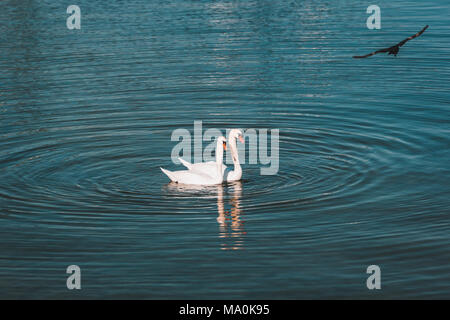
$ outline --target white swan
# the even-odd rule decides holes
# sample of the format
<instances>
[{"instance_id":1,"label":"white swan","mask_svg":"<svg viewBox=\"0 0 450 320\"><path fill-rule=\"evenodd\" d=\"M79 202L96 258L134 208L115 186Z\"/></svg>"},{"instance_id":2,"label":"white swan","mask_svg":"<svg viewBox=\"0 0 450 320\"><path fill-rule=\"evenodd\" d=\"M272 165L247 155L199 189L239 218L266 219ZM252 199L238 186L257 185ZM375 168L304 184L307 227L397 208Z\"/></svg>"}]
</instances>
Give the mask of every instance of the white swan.
<instances>
[{"instance_id":1,"label":"white swan","mask_svg":"<svg viewBox=\"0 0 450 320\"><path fill-rule=\"evenodd\" d=\"M229 134L228 144L229 144L232 155L234 166L234 170L226 170L228 169L226 165L222 165L222 173L228 182L241 180L242 174L242 169L239 160L236 142L237 138L242 143L244 143L243 134L241 130L237 129L232 129ZM197 163L193 164L185 160L178 158L181 163L190 170L194 170L202 172L211 175L217 173L217 163L213 161L201 163Z\"/></svg>"},{"instance_id":2,"label":"white swan","mask_svg":"<svg viewBox=\"0 0 450 320\"><path fill-rule=\"evenodd\" d=\"M202 170L202 166L187 168L190 170L172 171L174 172L161 168L160 168L169 178L170 180L174 182L186 184L201 185L208 185L221 184L223 181L223 150L226 150L226 141L225 137L221 136L217 138L216 153L216 162L212 162L213 165L209 164L208 168L212 167L214 170Z\"/></svg>"}]
</instances>

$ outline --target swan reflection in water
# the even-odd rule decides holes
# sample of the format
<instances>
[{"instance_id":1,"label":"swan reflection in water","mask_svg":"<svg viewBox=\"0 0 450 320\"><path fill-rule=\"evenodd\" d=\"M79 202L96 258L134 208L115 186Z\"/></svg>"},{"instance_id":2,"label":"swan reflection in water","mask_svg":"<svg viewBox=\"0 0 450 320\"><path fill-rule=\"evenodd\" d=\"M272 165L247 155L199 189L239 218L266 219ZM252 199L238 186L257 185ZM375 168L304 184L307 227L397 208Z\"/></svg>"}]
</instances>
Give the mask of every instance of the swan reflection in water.
<instances>
[{"instance_id":1,"label":"swan reflection in water","mask_svg":"<svg viewBox=\"0 0 450 320\"><path fill-rule=\"evenodd\" d=\"M217 208L218 214L217 221L219 224L219 238L222 239L221 250L235 250L243 248L244 238L246 234L243 228L241 201L242 191L242 181L236 181L224 184L211 186L191 185L186 185L174 183L170 183L166 185L166 189L171 193L179 196L205 199L217 197Z\"/></svg>"},{"instance_id":2,"label":"swan reflection in water","mask_svg":"<svg viewBox=\"0 0 450 320\"><path fill-rule=\"evenodd\" d=\"M218 186L217 206L218 210L218 216L217 220L220 227L219 237L223 239L222 248L224 250L234 250L243 248L244 237L246 233L243 228L243 222L241 216L241 209L240 202L242 194L242 181L236 181L227 184L228 190L232 191L229 201L230 206L226 206L224 202L223 191L223 186ZM230 207L229 211L226 207Z\"/></svg>"}]
</instances>

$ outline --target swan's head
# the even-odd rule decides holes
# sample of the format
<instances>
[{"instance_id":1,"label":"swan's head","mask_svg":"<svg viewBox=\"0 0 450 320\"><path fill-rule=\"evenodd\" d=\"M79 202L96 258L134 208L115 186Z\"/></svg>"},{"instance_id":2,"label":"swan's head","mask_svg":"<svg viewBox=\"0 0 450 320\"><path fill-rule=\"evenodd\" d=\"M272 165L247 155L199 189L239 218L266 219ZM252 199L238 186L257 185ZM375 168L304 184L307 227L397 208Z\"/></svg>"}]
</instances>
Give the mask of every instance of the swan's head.
<instances>
[{"instance_id":1,"label":"swan's head","mask_svg":"<svg viewBox=\"0 0 450 320\"><path fill-rule=\"evenodd\" d=\"M244 143L243 134L242 130L238 129L232 129L229 134L229 136L230 140L237 139L242 143Z\"/></svg>"},{"instance_id":2,"label":"swan's head","mask_svg":"<svg viewBox=\"0 0 450 320\"><path fill-rule=\"evenodd\" d=\"M217 140L219 145L219 143L222 143L223 149L226 150L227 150L226 142L226 138L224 136L220 136L220 138L219 136Z\"/></svg>"}]
</instances>

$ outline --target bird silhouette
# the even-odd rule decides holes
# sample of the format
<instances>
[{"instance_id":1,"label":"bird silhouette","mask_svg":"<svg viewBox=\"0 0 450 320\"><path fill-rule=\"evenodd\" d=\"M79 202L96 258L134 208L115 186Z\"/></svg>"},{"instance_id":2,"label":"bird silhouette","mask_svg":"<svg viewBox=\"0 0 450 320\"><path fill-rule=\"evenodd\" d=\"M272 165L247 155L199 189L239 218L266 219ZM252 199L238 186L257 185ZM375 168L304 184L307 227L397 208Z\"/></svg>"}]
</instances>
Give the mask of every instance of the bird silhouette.
<instances>
[{"instance_id":1,"label":"bird silhouette","mask_svg":"<svg viewBox=\"0 0 450 320\"><path fill-rule=\"evenodd\" d=\"M360 56L353 56L353 58L366 58L374 55L380 53L384 53L388 52L389 55L394 54L392 55L397 56L401 46L402 46L407 42L421 35L429 26L427 24L422 30L415 34L405 39L397 44L393 46L375 51L366 55Z\"/></svg>"}]
</instances>

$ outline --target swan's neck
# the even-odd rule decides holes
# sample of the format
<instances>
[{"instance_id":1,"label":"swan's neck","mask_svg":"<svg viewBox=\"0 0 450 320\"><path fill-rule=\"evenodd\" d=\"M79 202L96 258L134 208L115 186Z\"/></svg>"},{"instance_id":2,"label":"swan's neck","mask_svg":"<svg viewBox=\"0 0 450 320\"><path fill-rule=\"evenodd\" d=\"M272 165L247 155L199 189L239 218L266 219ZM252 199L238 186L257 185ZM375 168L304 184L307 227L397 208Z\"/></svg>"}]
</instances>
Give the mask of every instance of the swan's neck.
<instances>
[{"instance_id":1,"label":"swan's neck","mask_svg":"<svg viewBox=\"0 0 450 320\"><path fill-rule=\"evenodd\" d=\"M233 138L231 139L230 139L229 143L231 151L233 163L234 163L234 171L237 173L241 173L242 171L242 169L239 160L236 142L236 140L237 139Z\"/></svg>"}]
</instances>

